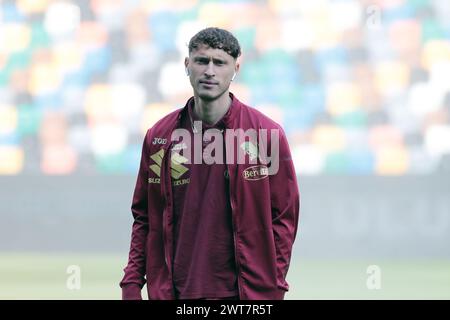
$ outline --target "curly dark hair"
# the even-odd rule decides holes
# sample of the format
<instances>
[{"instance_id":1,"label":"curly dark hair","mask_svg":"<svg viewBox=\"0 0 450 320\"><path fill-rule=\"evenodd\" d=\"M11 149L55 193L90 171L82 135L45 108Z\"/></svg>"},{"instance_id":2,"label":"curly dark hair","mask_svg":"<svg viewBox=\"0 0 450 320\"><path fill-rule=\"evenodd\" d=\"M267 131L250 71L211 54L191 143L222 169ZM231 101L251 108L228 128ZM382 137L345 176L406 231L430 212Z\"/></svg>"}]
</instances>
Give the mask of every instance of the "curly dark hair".
<instances>
[{"instance_id":1,"label":"curly dark hair","mask_svg":"<svg viewBox=\"0 0 450 320\"><path fill-rule=\"evenodd\" d=\"M210 27L200 31L195 35L191 39L189 43L189 53L196 49L202 45L206 45L211 48L218 49L222 49L236 59L241 53L241 49L238 41L229 31L222 29L214 27Z\"/></svg>"}]
</instances>

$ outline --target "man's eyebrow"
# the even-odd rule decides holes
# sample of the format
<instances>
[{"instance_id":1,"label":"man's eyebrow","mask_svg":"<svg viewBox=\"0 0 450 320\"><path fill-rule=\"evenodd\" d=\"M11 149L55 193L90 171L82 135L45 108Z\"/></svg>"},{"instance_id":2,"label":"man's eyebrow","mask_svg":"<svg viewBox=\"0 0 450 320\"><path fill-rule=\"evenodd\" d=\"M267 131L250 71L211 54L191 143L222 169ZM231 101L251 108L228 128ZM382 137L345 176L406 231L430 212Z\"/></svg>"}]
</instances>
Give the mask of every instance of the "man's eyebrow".
<instances>
[{"instance_id":1,"label":"man's eyebrow","mask_svg":"<svg viewBox=\"0 0 450 320\"><path fill-rule=\"evenodd\" d=\"M213 58L213 61L216 62L226 63L226 60L219 58Z\"/></svg>"},{"instance_id":2,"label":"man's eyebrow","mask_svg":"<svg viewBox=\"0 0 450 320\"><path fill-rule=\"evenodd\" d=\"M193 58L195 59L193 60L198 60L196 61L201 60L209 60L209 58L205 56L197 56Z\"/></svg>"},{"instance_id":3,"label":"man's eyebrow","mask_svg":"<svg viewBox=\"0 0 450 320\"><path fill-rule=\"evenodd\" d=\"M204 56L198 56L193 58L195 59L193 60L198 61L210 61L210 57ZM212 58L213 62L217 63L218 62L222 63L226 63L226 60L225 59L217 58Z\"/></svg>"}]
</instances>

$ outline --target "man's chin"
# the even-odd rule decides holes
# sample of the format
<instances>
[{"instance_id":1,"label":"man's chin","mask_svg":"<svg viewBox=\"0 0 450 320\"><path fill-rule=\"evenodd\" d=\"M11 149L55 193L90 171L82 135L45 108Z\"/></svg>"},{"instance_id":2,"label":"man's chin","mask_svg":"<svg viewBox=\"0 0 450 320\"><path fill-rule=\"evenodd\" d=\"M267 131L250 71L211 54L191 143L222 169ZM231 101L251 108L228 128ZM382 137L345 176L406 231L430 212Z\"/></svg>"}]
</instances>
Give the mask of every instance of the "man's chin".
<instances>
[{"instance_id":1,"label":"man's chin","mask_svg":"<svg viewBox=\"0 0 450 320\"><path fill-rule=\"evenodd\" d=\"M217 99L221 97L225 92L226 91L218 93L217 92L213 92L203 91L203 90L198 92L198 97L203 100L206 101L212 101Z\"/></svg>"},{"instance_id":2,"label":"man's chin","mask_svg":"<svg viewBox=\"0 0 450 320\"><path fill-rule=\"evenodd\" d=\"M215 100L220 97L220 95L206 92L199 92L198 97L199 95L199 98L205 101L211 101Z\"/></svg>"}]
</instances>

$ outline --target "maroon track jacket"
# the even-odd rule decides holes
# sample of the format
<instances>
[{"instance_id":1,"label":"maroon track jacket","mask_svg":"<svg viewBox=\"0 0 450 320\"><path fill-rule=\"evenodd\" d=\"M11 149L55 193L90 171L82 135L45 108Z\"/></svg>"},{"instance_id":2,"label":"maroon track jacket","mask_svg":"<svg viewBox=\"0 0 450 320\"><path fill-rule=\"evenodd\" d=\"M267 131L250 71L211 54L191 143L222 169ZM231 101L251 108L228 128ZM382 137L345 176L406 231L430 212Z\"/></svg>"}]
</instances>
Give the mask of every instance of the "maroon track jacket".
<instances>
[{"instance_id":1,"label":"maroon track jacket","mask_svg":"<svg viewBox=\"0 0 450 320\"><path fill-rule=\"evenodd\" d=\"M227 155L232 155L234 161L227 161L229 177L231 209L239 295L241 300L272 299L283 299L285 293L289 288L286 277L288 271L293 243L296 236L299 216L299 194L296 176L288 144L283 130L279 125L258 111L242 103L230 93L232 104L225 122L226 129L255 129L267 129L267 141L262 141L257 135L257 141L243 142L236 138L228 140L230 133L226 130L225 137ZM175 299L172 278L173 237L173 203L171 183L171 151L176 142L171 141L172 132L180 126L180 118L187 110L188 102L185 107L168 114L147 131L143 145L140 167L134 192L131 209L134 218L128 264L124 269L125 275L120 283L123 299L140 299L142 288L146 282L149 299ZM279 150L278 157L279 165L276 174L267 170L273 162L268 163L255 153L255 148L267 148L265 154L270 154L271 140L270 129L277 129L279 133L278 140ZM245 158L245 164L237 158L242 152Z\"/></svg>"}]
</instances>

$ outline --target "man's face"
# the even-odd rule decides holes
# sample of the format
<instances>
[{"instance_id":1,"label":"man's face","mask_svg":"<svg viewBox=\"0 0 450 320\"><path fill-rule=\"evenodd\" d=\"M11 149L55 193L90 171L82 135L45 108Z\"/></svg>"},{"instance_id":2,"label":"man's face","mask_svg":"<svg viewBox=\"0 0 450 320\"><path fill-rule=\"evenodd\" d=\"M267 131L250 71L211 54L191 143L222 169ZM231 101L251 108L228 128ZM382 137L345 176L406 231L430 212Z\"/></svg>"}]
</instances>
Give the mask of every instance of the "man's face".
<instances>
[{"instance_id":1,"label":"man's face","mask_svg":"<svg viewBox=\"0 0 450 320\"><path fill-rule=\"evenodd\" d=\"M211 48L205 44L192 51L189 56L185 61L185 65L189 73L190 81L195 94L204 100L211 101L216 99L223 95L228 89L234 74L239 69L239 65L233 57L223 50Z\"/></svg>"}]
</instances>

